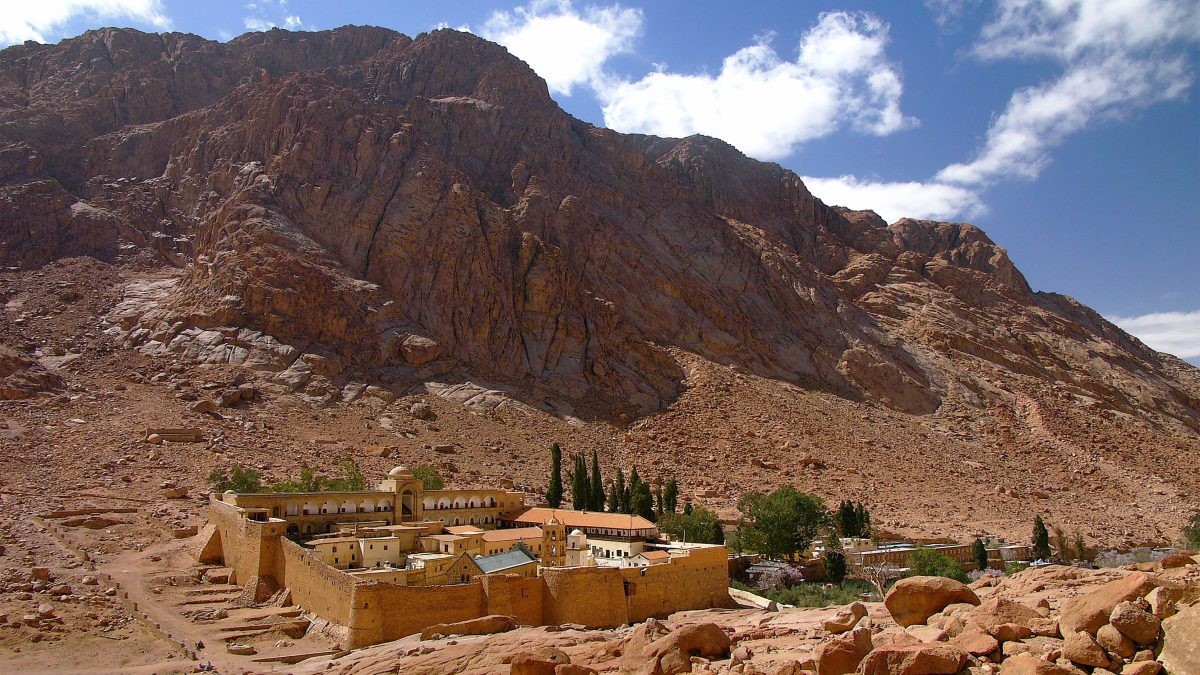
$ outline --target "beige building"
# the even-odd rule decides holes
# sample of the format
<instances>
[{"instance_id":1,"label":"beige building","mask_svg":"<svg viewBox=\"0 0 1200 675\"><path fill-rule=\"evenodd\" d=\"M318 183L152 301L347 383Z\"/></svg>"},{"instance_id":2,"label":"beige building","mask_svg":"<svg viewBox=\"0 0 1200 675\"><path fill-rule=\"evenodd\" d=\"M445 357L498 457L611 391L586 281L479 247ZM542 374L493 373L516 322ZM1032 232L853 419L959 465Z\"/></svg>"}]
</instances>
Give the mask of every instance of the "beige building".
<instances>
[{"instance_id":1,"label":"beige building","mask_svg":"<svg viewBox=\"0 0 1200 675\"><path fill-rule=\"evenodd\" d=\"M231 567L231 578L259 602L287 586L295 603L329 623L326 629L347 649L397 639L437 623L448 623L495 614L514 616L521 623L535 625L575 623L591 627L614 627L682 610L729 606L726 547L705 545L673 546L663 562L657 554L635 558L658 533L652 522L624 515L523 508L520 494L488 490L424 491L408 470L397 467L375 492L312 494L221 494L210 498L209 522L191 544L197 560ZM605 555L605 565L597 565L596 552ZM495 529L498 524L518 526L507 531ZM445 508L436 508L443 498L450 498ZM634 558L646 566L630 567Z\"/></svg>"}]
</instances>

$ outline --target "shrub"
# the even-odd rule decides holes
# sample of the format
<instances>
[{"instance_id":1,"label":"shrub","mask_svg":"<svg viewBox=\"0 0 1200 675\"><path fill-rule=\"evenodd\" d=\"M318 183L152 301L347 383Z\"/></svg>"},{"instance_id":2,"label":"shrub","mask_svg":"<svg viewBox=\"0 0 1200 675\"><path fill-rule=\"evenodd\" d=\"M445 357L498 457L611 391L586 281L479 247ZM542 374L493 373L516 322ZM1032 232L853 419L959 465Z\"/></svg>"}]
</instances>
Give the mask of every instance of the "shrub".
<instances>
[{"instance_id":1,"label":"shrub","mask_svg":"<svg viewBox=\"0 0 1200 675\"><path fill-rule=\"evenodd\" d=\"M859 595L868 594L878 599L877 595L869 583L858 580L848 580L838 584L824 584L808 582L799 583L788 588L776 590L758 590L740 582L734 581L730 583L731 587L750 592L780 603L801 607L825 607L831 605L844 605L859 600Z\"/></svg>"},{"instance_id":2,"label":"shrub","mask_svg":"<svg viewBox=\"0 0 1200 675\"><path fill-rule=\"evenodd\" d=\"M970 581L959 564L949 557L934 549L922 548L910 553L907 560L908 576L939 576L953 579L965 583Z\"/></svg>"},{"instance_id":3,"label":"shrub","mask_svg":"<svg viewBox=\"0 0 1200 675\"><path fill-rule=\"evenodd\" d=\"M445 482L435 467L430 465L420 465L411 470L414 477L422 481L424 490L440 490L444 488Z\"/></svg>"},{"instance_id":4,"label":"shrub","mask_svg":"<svg viewBox=\"0 0 1200 675\"><path fill-rule=\"evenodd\" d=\"M222 493L229 490L239 493L256 493L262 491L261 476L257 470L250 468L245 468L235 465L231 469L221 468L215 468L210 472L208 479L215 492Z\"/></svg>"},{"instance_id":5,"label":"shrub","mask_svg":"<svg viewBox=\"0 0 1200 675\"><path fill-rule=\"evenodd\" d=\"M1184 547L1193 550L1200 550L1200 509L1193 514L1193 515L1188 525L1183 528Z\"/></svg>"}]
</instances>

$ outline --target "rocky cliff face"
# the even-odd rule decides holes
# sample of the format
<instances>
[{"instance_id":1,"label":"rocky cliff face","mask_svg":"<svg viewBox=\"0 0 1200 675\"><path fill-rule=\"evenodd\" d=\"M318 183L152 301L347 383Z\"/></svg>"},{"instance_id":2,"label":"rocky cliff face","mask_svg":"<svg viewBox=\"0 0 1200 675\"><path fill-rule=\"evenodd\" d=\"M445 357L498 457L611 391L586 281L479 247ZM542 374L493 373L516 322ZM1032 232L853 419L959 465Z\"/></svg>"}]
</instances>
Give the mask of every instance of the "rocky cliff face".
<instances>
[{"instance_id":1,"label":"rocky cliff face","mask_svg":"<svg viewBox=\"0 0 1200 675\"><path fill-rule=\"evenodd\" d=\"M565 401L581 415L612 418L660 411L685 387L684 371L670 350L908 413L929 414L949 402L982 408L1011 397L1015 383L1059 383L1109 409L1200 430L1200 376L1193 367L1148 349L1070 298L1033 292L1002 249L971 225L905 220L888 226L872 214L831 208L812 196L797 176L775 165L756 162L711 138L666 139L618 134L574 120L555 105L539 77L502 48L471 35L445 30L410 38L384 29L348 27L322 33L253 33L222 44L186 35L104 29L53 46L28 44L0 51L0 264L28 268L76 254L122 263L149 250L180 273L113 315L125 346L246 365L322 401L337 401L348 377L403 388L434 377L485 379L532 401Z\"/></svg>"}]
</instances>

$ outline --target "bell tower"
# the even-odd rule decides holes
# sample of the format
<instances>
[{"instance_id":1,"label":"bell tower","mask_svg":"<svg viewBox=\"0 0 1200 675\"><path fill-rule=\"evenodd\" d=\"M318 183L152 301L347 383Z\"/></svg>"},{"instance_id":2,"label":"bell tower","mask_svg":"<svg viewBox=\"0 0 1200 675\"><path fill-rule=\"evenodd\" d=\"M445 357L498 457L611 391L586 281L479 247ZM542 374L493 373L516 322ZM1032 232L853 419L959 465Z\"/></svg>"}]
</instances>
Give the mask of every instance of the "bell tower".
<instances>
[{"instance_id":1,"label":"bell tower","mask_svg":"<svg viewBox=\"0 0 1200 675\"><path fill-rule=\"evenodd\" d=\"M542 539L541 562L542 566L561 567L566 565L567 534L565 525L552 516L542 527Z\"/></svg>"}]
</instances>

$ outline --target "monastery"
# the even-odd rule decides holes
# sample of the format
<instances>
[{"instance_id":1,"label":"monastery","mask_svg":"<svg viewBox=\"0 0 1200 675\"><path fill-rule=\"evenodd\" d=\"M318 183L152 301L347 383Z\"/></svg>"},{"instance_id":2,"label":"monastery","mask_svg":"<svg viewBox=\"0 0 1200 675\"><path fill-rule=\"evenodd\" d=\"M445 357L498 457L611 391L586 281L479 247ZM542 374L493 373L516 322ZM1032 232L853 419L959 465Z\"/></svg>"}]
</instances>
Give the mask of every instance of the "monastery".
<instances>
[{"instance_id":1,"label":"monastery","mask_svg":"<svg viewBox=\"0 0 1200 675\"><path fill-rule=\"evenodd\" d=\"M375 491L306 493L227 493L210 497L209 522L195 540L193 552L201 562L229 566L234 580L259 602L279 592L329 624L329 630L346 649L396 639L434 625L500 614L530 625L574 623L597 628L610 628L682 610L732 606L728 593L728 558L725 546L672 542L661 539L654 523L637 516L524 506L524 494L493 489L429 490L404 467L396 467Z\"/></svg>"}]
</instances>

